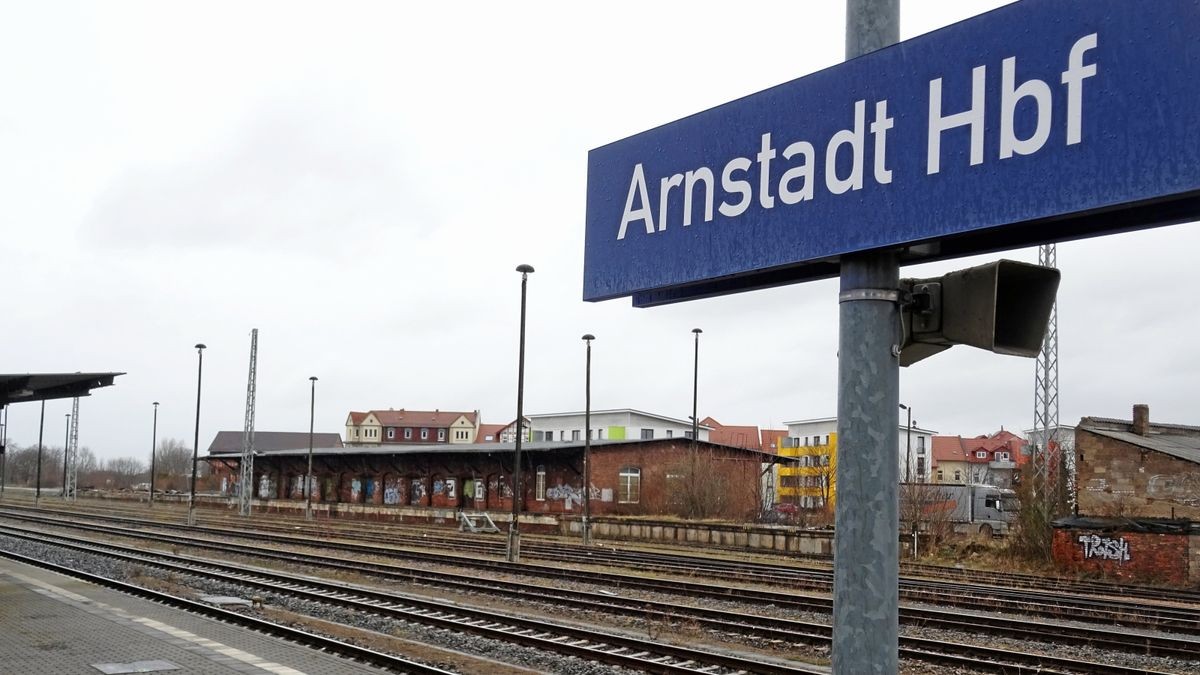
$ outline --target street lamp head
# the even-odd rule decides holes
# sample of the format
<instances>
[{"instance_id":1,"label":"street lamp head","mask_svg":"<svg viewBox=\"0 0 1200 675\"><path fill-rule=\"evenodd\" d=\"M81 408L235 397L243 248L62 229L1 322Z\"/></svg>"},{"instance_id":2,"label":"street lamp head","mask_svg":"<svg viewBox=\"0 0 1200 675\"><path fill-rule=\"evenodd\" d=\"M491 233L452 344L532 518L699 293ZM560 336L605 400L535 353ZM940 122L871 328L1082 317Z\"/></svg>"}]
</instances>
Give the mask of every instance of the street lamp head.
<instances>
[{"instance_id":1,"label":"street lamp head","mask_svg":"<svg viewBox=\"0 0 1200 675\"><path fill-rule=\"evenodd\" d=\"M899 403L899 408L904 410L908 410L909 408L906 404L902 403Z\"/></svg>"},{"instance_id":2,"label":"street lamp head","mask_svg":"<svg viewBox=\"0 0 1200 675\"><path fill-rule=\"evenodd\" d=\"M157 401L154 401L152 405L156 407L157 407L161 404Z\"/></svg>"},{"instance_id":3,"label":"street lamp head","mask_svg":"<svg viewBox=\"0 0 1200 675\"><path fill-rule=\"evenodd\" d=\"M589 333L582 336L581 340L582 339L586 341L590 341L595 339L595 336Z\"/></svg>"},{"instance_id":4,"label":"street lamp head","mask_svg":"<svg viewBox=\"0 0 1200 675\"><path fill-rule=\"evenodd\" d=\"M195 346L196 349L201 350L205 349L206 345L202 343L197 343Z\"/></svg>"},{"instance_id":5,"label":"street lamp head","mask_svg":"<svg viewBox=\"0 0 1200 675\"><path fill-rule=\"evenodd\" d=\"M313 382L319 381L317 380L319 379L315 376L310 376L308 379Z\"/></svg>"},{"instance_id":6,"label":"street lamp head","mask_svg":"<svg viewBox=\"0 0 1200 675\"><path fill-rule=\"evenodd\" d=\"M516 267L516 271L525 274L532 273L536 270L530 265L526 264L521 264Z\"/></svg>"},{"instance_id":7,"label":"street lamp head","mask_svg":"<svg viewBox=\"0 0 1200 675\"><path fill-rule=\"evenodd\" d=\"M692 332L697 335L701 334L703 331L699 328L693 328L691 332Z\"/></svg>"}]
</instances>

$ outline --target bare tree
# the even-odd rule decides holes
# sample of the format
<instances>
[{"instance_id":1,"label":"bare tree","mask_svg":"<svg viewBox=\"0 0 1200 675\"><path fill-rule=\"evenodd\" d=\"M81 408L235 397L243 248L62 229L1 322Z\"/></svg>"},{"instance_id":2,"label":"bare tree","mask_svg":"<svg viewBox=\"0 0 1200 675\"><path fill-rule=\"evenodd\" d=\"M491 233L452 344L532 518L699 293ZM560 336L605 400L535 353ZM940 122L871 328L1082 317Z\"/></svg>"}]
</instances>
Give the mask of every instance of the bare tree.
<instances>
[{"instance_id":1,"label":"bare tree","mask_svg":"<svg viewBox=\"0 0 1200 675\"><path fill-rule=\"evenodd\" d=\"M900 487L900 518L903 531L920 531L929 537L931 544L935 545L951 534L954 526L953 519L952 497L949 492L937 484L927 483L903 483Z\"/></svg>"},{"instance_id":2,"label":"bare tree","mask_svg":"<svg viewBox=\"0 0 1200 675\"><path fill-rule=\"evenodd\" d=\"M171 438L165 438L160 441L156 454L156 487L166 490L185 490L190 479L192 450L182 440Z\"/></svg>"},{"instance_id":3,"label":"bare tree","mask_svg":"<svg viewBox=\"0 0 1200 675\"><path fill-rule=\"evenodd\" d=\"M137 459L125 457L106 460L105 469L110 475L112 482L112 487L119 489L129 488L140 479L146 471L145 463Z\"/></svg>"}]
</instances>

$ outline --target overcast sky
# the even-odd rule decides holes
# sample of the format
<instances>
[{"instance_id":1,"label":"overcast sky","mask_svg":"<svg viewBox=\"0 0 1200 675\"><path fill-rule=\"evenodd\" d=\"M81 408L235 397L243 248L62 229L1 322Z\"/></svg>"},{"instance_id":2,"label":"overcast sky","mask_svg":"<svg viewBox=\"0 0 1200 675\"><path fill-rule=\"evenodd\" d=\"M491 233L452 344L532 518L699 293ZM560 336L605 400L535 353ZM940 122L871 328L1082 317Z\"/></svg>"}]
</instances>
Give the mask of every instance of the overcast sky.
<instances>
[{"instance_id":1,"label":"overcast sky","mask_svg":"<svg viewBox=\"0 0 1200 675\"><path fill-rule=\"evenodd\" d=\"M251 328L259 328L257 430L308 430L309 375L317 375L316 429L342 432L347 411L377 408L480 410L484 422L505 423L515 417L520 262L537 268L529 281L526 412L536 413L583 409L584 332L594 333L594 408L630 407L681 418L691 414L692 327L701 327L699 416L778 429L787 420L834 415L836 406L837 286L830 280L651 309L634 309L626 299L590 304L581 300L587 150L834 64L843 59L844 9L840 2L703 3L683 2L526 3L206 2L6 3L0 10L0 217L4 286L0 372L126 371L117 384L81 401L80 442L103 457L149 456L152 401L160 401L159 437L193 439L198 342L205 342L201 448L220 430L242 429ZM1187 224L1059 245L1061 420L1072 425L1083 415L1128 417L1133 402L1149 403L1153 420L1200 425L1196 255L1200 229ZM922 427L964 436L1032 426L1034 361L958 347L901 372L901 395ZM995 7L999 1L905 2L901 37L912 37ZM38 404L11 406L9 439L21 444L37 443ZM46 443L61 446L69 399L46 405ZM1000 256L904 268L903 276L928 276ZM1005 255L1035 263L1036 248Z\"/></svg>"}]
</instances>

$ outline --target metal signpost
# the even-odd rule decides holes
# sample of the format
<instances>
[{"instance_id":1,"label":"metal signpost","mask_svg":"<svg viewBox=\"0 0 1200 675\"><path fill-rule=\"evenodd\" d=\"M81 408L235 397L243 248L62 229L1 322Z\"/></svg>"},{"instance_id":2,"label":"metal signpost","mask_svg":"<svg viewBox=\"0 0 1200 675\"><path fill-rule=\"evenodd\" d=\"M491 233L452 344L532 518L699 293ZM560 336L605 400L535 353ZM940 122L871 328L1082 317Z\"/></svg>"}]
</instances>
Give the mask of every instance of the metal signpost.
<instances>
[{"instance_id":1,"label":"metal signpost","mask_svg":"<svg viewBox=\"0 0 1200 675\"><path fill-rule=\"evenodd\" d=\"M898 369L959 343L1031 358L1039 352L1058 286L1057 270L1006 261L960 271L935 279L899 280L898 266L1183 222L1200 216L1200 54L1194 37L1200 18L1198 0L1137 3L1120 0L1025 0L890 47L898 35L898 0L849 0L847 20L847 62L593 150L589 152L583 296L591 302L632 295L634 306L650 306L840 275L838 501L836 519L833 667L836 673L897 671L898 427Z\"/></svg>"}]
</instances>

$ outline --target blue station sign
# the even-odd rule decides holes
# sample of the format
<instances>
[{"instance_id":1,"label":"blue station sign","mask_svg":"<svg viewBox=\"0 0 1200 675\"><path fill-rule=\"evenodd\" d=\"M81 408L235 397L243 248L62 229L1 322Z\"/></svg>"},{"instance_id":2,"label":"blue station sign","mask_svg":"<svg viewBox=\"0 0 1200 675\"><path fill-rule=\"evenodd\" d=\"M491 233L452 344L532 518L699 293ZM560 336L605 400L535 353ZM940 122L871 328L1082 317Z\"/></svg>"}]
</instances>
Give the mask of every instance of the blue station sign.
<instances>
[{"instance_id":1,"label":"blue station sign","mask_svg":"<svg viewBox=\"0 0 1200 675\"><path fill-rule=\"evenodd\" d=\"M584 299L595 301L633 294L635 305L651 305L836 275L841 255L884 249L900 249L903 262L933 260L1180 222L1200 216L1200 0L1026 0L590 151L588 161Z\"/></svg>"}]
</instances>

